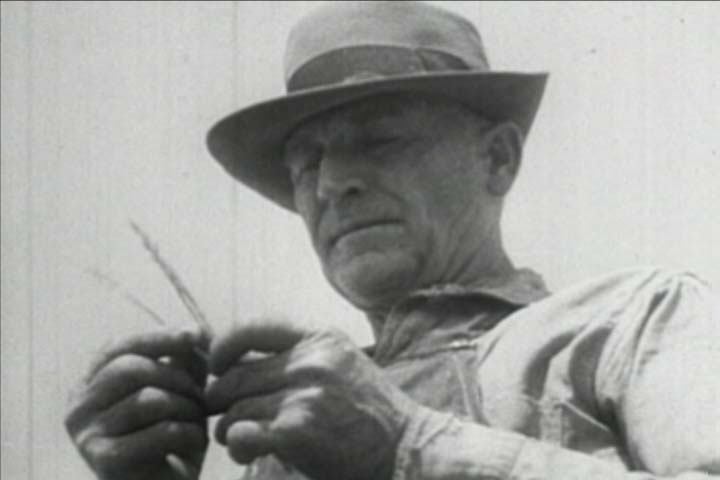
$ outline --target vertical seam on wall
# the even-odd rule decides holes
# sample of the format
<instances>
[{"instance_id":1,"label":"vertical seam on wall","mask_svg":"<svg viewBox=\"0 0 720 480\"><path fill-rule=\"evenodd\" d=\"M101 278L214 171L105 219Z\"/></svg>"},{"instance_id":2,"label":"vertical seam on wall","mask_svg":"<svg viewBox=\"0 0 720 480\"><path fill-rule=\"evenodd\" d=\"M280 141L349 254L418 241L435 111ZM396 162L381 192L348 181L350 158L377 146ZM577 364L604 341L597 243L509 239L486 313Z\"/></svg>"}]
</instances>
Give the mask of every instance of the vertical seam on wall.
<instances>
[{"instance_id":1,"label":"vertical seam on wall","mask_svg":"<svg viewBox=\"0 0 720 480\"><path fill-rule=\"evenodd\" d=\"M34 266L33 251L33 231L34 227L33 216L33 151L32 147L33 135L33 117L32 113L33 99L33 56L32 15L32 2L26 2L26 51L27 72L26 93L27 97L26 118L26 153L27 157L26 168L27 182L26 186L25 209L28 223L26 243L28 288L27 298L28 302L28 357L27 374L28 390L27 420L28 424L27 449L27 471L29 480L34 478L33 465L34 439L33 431L34 427L34 415L33 411L34 395L34 319L34 299L33 290L34 286L33 275Z\"/></svg>"},{"instance_id":2,"label":"vertical seam on wall","mask_svg":"<svg viewBox=\"0 0 720 480\"><path fill-rule=\"evenodd\" d=\"M235 321L237 317L237 265L238 257L237 253L238 245L237 231L238 213L237 182L230 176L231 186L231 224L232 228L231 263L231 321ZM233 106L237 105L238 99L238 64L236 52L238 51L238 2L232 2L231 21L231 47L230 51L232 68L231 81L231 93L232 97L231 101Z\"/></svg>"}]
</instances>

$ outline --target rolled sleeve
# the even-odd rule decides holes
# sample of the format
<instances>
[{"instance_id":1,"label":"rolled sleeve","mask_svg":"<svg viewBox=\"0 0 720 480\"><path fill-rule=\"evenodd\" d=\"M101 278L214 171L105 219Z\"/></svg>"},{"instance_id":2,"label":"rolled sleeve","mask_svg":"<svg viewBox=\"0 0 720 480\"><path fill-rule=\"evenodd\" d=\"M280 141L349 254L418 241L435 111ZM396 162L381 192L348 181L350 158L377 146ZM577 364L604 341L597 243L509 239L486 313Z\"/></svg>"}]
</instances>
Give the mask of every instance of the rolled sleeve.
<instances>
[{"instance_id":1,"label":"rolled sleeve","mask_svg":"<svg viewBox=\"0 0 720 480\"><path fill-rule=\"evenodd\" d=\"M394 480L437 479L491 479L508 478L523 445L528 439L515 433L496 430L481 425L460 421L452 416L423 408L409 427L398 450Z\"/></svg>"},{"instance_id":2,"label":"rolled sleeve","mask_svg":"<svg viewBox=\"0 0 720 480\"><path fill-rule=\"evenodd\" d=\"M534 440L516 433L494 429L474 423L463 422L446 415L426 410L405 437L398 451L394 480L549 480L553 479L598 480L655 478L651 476L631 475L619 466L599 460L593 457Z\"/></svg>"},{"instance_id":3,"label":"rolled sleeve","mask_svg":"<svg viewBox=\"0 0 720 480\"><path fill-rule=\"evenodd\" d=\"M603 461L594 457L528 438L519 434L495 429L476 424L461 421L436 412L430 412L420 421L411 434L406 436L399 448L393 480L647 480L659 480L672 478L676 480L698 480L718 478L709 471L698 470L688 471L669 476L640 471L629 471L616 464Z\"/></svg>"}]
</instances>

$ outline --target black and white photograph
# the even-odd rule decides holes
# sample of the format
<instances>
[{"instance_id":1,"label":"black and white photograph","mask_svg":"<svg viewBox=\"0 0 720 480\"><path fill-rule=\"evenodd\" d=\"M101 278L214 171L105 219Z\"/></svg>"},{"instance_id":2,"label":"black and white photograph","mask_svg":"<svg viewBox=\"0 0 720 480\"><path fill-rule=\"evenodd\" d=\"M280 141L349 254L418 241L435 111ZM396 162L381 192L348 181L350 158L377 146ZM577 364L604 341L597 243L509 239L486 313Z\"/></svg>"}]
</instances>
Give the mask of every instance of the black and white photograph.
<instances>
[{"instance_id":1,"label":"black and white photograph","mask_svg":"<svg viewBox=\"0 0 720 480\"><path fill-rule=\"evenodd\" d=\"M1 12L1 436L0 478L9 480L720 480L720 19L718 2L242 1L94 1L1 1Z\"/></svg>"}]
</instances>

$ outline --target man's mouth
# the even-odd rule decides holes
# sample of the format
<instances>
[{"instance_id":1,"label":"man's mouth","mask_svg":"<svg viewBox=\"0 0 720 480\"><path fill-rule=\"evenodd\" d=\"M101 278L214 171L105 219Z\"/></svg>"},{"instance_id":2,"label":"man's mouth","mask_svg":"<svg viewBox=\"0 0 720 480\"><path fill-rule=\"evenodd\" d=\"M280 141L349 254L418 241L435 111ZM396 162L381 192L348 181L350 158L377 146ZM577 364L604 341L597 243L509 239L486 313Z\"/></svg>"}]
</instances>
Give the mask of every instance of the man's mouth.
<instances>
[{"instance_id":1,"label":"man's mouth","mask_svg":"<svg viewBox=\"0 0 720 480\"><path fill-rule=\"evenodd\" d=\"M330 237L329 246L331 248L333 247L342 239L357 233L366 231L377 228L381 228L391 226L396 226L400 224L399 220L389 219L383 219L381 220L372 220L348 223L348 224L340 228Z\"/></svg>"}]
</instances>

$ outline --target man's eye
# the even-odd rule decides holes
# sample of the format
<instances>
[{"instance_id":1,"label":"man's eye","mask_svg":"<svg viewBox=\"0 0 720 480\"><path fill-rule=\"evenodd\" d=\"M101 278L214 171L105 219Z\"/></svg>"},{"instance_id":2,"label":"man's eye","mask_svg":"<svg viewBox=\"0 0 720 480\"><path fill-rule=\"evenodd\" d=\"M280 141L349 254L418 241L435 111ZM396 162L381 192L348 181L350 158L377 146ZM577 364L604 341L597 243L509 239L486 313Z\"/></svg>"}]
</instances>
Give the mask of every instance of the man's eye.
<instances>
[{"instance_id":1,"label":"man's eye","mask_svg":"<svg viewBox=\"0 0 720 480\"><path fill-rule=\"evenodd\" d=\"M384 136L372 137L366 140L366 145L367 149L371 151L376 151L381 150L392 147L398 146L402 143L403 137L396 135L390 135Z\"/></svg>"},{"instance_id":2,"label":"man's eye","mask_svg":"<svg viewBox=\"0 0 720 480\"><path fill-rule=\"evenodd\" d=\"M369 144L373 146L383 146L387 145L392 144L400 140L402 138L399 136L384 136L382 137L377 137L369 139Z\"/></svg>"},{"instance_id":3,"label":"man's eye","mask_svg":"<svg viewBox=\"0 0 720 480\"><path fill-rule=\"evenodd\" d=\"M305 151L298 155L298 154L292 156L287 163L288 167L290 171L291 179L294 184L298 184L309 174L317 171L320 163L320 154L319 150L314 150L310 151Z\"/></svg>"}]
</instances>

